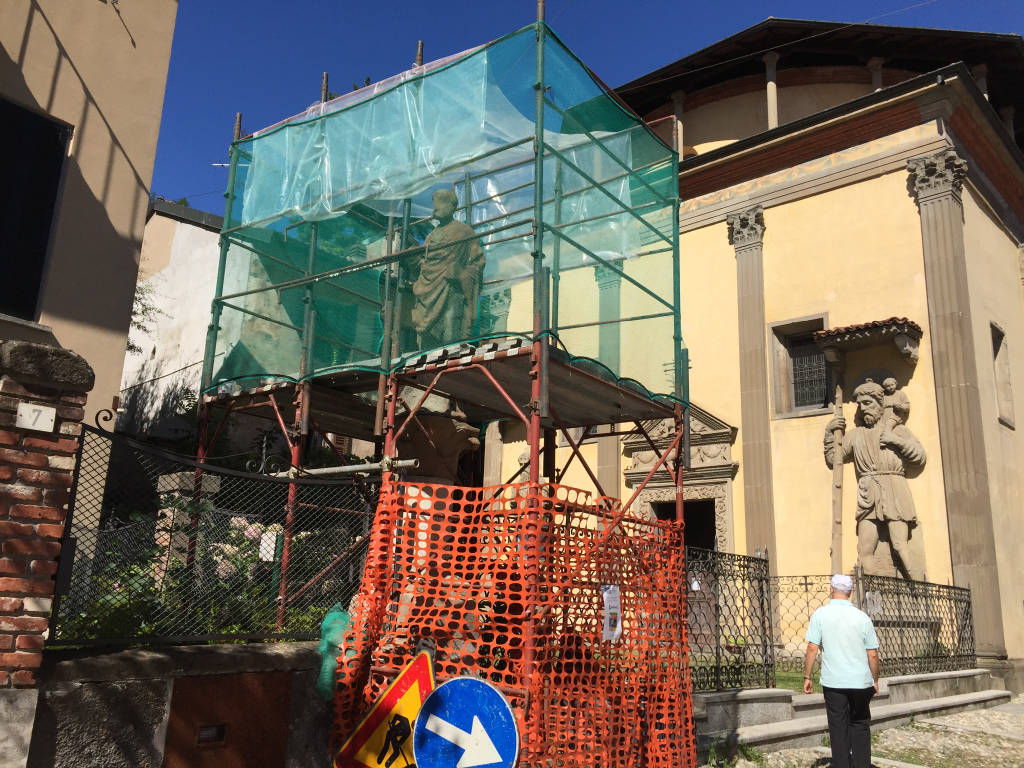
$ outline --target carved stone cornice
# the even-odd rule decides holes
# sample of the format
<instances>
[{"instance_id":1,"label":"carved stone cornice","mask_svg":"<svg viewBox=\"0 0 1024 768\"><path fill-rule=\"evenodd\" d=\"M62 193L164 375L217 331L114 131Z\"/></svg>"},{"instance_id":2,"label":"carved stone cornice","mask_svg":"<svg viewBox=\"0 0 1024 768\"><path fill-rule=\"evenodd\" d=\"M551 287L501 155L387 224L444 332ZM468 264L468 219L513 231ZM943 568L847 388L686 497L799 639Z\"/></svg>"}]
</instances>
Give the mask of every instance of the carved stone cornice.
<instances>
[{"instance_id":1,"label":"carved stone cornice","mask_svg":"<svg viewBox=\"0 0 1024 768\"><path fill-rule=\"evenodd\" d=\"M684 471L684 486L690 486L710 482L724 482L734 478L738 470L738 463L732 460L731 449L737 435L737 428L726 423L695 405L690 406L690 468ZM625 457L632 460L632 464L623 472L628 487L634 487L640 483L657 461L657 456L646 439L639 435L631 435L623 440L622 446ZM661 452L670 448L674 437L674 426L671 419L645 424L652 441ZM651 478L651 486L658 487L674 484L669 470L663 467Z\"/></svg>"},{"instance_id":2,"label":"carved stone cornice","mask_svg":"<svg viewBox=\"0 0 1024 768\"><path fill-rule=\"evenodd\" d=\"M737 249L752 247L761 245L765 228L762 206L757 205L749 209L737 213L729 214L726 219L728 230L729 243Z\"/></svg>"},{"instance_id":3,"label":"carved stone cornice","mask_svg":"<svg viewBox=\"0 0 1024 768\"><path fill-rule=\"evenodd\" d=\"M967 163L951 148L927 157L913 158L907 161L908 181L908 192L918 205L938 197L951 196L960 201L963 182L967 175Z\"/></svg>"},{"instance_id":4,"label":"carved stone cornice","mask_svg":"<svg viewBox=\"0 0 1024 768\"><path fill-rule=\"evenodd\" d=\"M689 487L709 483L719 483L734 479L738 471L739 465L737 461L726 464L704 467L695 467L684 471L684 486ZM650 467L639 469L628 469L623 474L627 487L633 488L639 485L648 474ZM659 487L674 486L672 475L668 470L660 469L652 476L648 487Z\"/></svg>"}]
</instances>

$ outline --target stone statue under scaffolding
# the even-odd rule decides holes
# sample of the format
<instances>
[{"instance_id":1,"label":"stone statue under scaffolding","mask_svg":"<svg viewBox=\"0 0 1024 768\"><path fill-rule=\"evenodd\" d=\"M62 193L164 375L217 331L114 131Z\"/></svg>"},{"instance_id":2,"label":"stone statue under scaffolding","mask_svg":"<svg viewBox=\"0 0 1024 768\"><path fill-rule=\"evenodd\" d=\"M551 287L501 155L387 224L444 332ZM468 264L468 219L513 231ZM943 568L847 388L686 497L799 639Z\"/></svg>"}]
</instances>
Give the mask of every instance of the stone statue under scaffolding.
<instances>
[{"instance_id":1,"label":"stone statue under scaffolding","mask_svg":"<svg viewBox=\"0 0 1024 768\"><path fill-rule=\"evenodd\" d=\"M416 332L417 349L427 350L469 338L475 324L485 261L479 238L469 225L453 218L459 201L451 189L440 189L433 194L433 214L439 225L426 237L423 250L405 261L403 267L411 283L412 304L411 322Z\"/></svg>"}]
</instances>

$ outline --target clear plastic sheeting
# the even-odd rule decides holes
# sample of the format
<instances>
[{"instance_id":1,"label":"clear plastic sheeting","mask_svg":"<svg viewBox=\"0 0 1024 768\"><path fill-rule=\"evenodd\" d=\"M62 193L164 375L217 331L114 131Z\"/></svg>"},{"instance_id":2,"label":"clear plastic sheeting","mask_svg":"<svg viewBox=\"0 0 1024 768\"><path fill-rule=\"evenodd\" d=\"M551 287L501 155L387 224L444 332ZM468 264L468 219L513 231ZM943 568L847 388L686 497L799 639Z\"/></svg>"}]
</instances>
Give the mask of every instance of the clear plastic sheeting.
<instances>
[{"instance_id":1,"label":"clear plastic sheeting","mask_svg":"<svg viewBox=\"0 0 1024 768\"><path fill-rule=\"evenodd\" d=\"M679 394L678 279L676 155L624 108L544 25L538 23L478 48L412 70L322 104L234 143L222 246L222 280L215 303L214 334L208 347L205 385L213 388L229 381L303 379L352 370L389 371L436 347L508 336L534 337L534 312L543 318L541 332L574 358L591 358L610 377L631 376L649 391ZM538 114L537 83L545 94Z\"/></svg>"}]
</instances>

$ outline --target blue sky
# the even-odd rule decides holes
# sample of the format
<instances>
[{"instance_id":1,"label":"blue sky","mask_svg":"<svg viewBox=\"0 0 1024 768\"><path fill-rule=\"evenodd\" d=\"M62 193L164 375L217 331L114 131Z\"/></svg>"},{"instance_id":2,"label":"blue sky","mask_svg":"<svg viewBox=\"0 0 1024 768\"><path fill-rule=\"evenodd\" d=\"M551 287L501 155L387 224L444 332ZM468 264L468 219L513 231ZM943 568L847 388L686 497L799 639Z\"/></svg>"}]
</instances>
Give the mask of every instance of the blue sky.
<instances>
[{"instance_id":1,"label":"blue sky","mask_svg":"<svg viewBox=\"0 0 1024 768\"><path fill-rule=\"evenodd\" d=\"M321 72L328 71L332 90L345 93L368 76L376 81L406 69L413 63L417 40L424 40L426 61L482 44L534 21L536 0L448 0L444 2L307 0L180 0L152 186L153 192L168 199L187 197L193 207L221 214L227 171L212 164L226 162L235 112L243 112L243 130L247 133L301 111L319 98ZM770 3L744 0L692 3L664 0L547 0L547 20L563 41L609 85L615 87L771 16L834 21L945 28L1024 34L1024 0L864 0L854 3L835 0L780 0Z\"/></svg>"}]
</instances>

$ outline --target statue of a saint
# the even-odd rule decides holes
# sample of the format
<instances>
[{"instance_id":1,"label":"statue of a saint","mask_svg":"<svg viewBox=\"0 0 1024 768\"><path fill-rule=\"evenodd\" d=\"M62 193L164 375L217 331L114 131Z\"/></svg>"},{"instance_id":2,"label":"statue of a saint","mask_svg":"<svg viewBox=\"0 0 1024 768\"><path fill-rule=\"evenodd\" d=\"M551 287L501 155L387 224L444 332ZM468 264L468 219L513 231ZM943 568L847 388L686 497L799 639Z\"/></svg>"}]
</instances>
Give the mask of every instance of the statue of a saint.
<instances>
[{"instance_id":1,"label":"statue of a saint","mask_svg":"<svg viewBox=\"0 0 1024 768\"><path fill-rule=\"evenodd\" d=\"M423 253L418 264L418 274L412 286L414 301L411 318L416 331L418 349L425 350L468 338L474 325L482 282L484 259L482 247L473 229L467 224L453 218L458 202L455 193L447 188L433 193L433 215L440 223L425 239Z\"/></svg>"},{"instance_id":2,"label":"statue of a saint","mask_svg":"<svg viewBox=\"0 0 1024 768\"><path fill-rule=\"evenodd\" d=\"M887 531L896 562L906 577L915 580L924 580L924 567L909 546L910 528L917 525L916 512L906 476L907 466L923 466L926 458L922 445L902 422L896 423L886 417L885 403L886 393L882 386L869 379L854 390L854 398L857 403L856 426L843 436L841 461L853 461L858 482L857 520L858 556L866 574L879 574L875 554L882 532ZM846 424L844 417L835 417L826 426L824 441L825 463L832 469L834 457L834 430L845 430ZM904 409L893 404L893 413L898 414Z\"/></svg>"}]
</instances>

